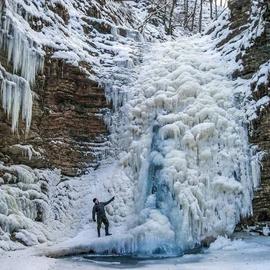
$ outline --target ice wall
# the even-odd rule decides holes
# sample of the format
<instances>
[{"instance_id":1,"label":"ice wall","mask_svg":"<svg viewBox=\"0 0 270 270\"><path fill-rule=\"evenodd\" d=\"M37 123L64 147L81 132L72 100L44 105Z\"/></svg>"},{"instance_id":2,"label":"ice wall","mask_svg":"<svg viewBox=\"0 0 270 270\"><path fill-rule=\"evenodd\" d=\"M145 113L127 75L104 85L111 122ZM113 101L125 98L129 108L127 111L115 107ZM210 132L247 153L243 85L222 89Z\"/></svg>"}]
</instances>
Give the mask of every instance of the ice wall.
<instances>
[{"instance_id":1,"label":"ice wall","mask_svg":"<svg viewBox=\"0 0 270 270\"><path fill-rule=\"evenodd\" d=\"M251 204L253 193L253 185L257 183L257 172L250 164L252 157L251 150L248 144L246 128L244 122L244 114L240 108L240 102L234 95L236 83L230 79L231 66L221 60L221 56L211 48L211 41L209 37L203 38L197 36L190 38L181 38L174 42L163 44L157 44L147 56L140 70L139 77L132 90L125 108L129 124L125 136L126 146L130 145L123 160L128 172L133 176L137 186L136 210L138 217L134 224L138 239L145 238L144 245L151 242L151 248L154 252L156 238L156 248L167 250L184 250L193 247L208 236L231 234L241 217L245 217L251 214L252 210Z\"/></svg>"}]
</instances>

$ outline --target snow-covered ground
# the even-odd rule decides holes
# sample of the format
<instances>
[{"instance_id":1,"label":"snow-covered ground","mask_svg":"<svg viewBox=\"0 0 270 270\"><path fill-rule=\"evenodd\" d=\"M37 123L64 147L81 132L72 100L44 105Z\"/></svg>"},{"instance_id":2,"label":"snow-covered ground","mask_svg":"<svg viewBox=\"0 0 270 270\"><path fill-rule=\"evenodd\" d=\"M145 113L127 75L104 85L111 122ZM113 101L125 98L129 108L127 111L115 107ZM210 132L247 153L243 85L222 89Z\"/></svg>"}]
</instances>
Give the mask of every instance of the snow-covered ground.
<instances>
[{"instance_id":1,"label":"snow-covered ground","mask_svg":"<svg viewBox=\"0 0 270 270\"><path fill-rule=\"evenodd\" d=\"M149 259L145 260L129 260L129 262L121 263L124 259L110 258L111 259L93 258L75 257L59 259L55 259L39 256L40 250L31 248L23 251L18 251L0 254L0 260L1 270L64 270L86 270L109 269L131 269L154 270L213 270L266 270L270 269L270 238L261 236L241 235L242 239L234 240L233 241L222 237L218 238L207 250L203 250L199 253L195 254L188 254L181 257L171 258L167 259L165 258L158 260Z\"/></svg>"}]
</instances>

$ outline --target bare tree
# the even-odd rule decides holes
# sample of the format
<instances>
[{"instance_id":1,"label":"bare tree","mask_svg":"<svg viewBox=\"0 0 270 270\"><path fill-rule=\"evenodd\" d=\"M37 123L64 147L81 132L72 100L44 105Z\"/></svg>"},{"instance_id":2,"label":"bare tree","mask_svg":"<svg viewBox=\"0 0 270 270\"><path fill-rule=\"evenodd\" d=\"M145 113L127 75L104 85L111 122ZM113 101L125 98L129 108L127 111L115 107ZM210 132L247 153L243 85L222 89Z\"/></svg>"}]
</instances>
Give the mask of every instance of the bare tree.
<instances>
[{"instance_id":1,"label":"bare tree","mask_svg":"<svg viewBox=\"0 0 270 270\"><path fill-rule=\"evenodd\" d=\"M202 30L202 22L203 8L203 0L200 1L200 5L199 20L199 31L201 34Z\"/></svg>"},{"instance_id":2,"label":"bare tree","mask_svg":"<svg viewBox=\"0 0 270 270\"><path fill-rule=\"evenodd\" d=\"M173 35L175 29L179 26L186 28L191 31L197 31L202 32L203 28L203 21L205 16L204 3L208 4L210 12L209 13L211 19L217 19L218 15L218 5L226 5L227 1L225 0L148 0L147 8L149 12L147 16L142 24L139 28L140 31L143 31L145 27L149 22L155 24L159 24L164 26L165 33L169 35Z\"/></svg>"},{"instance_id":3,"label":"bare tree","mask_svg":"<svg viewBox=\"0 0 270 270\"><path fill-rule=\"evenodd\" d=\"M195 30L194 29L194 26L196 14L197 6L197 0L195 0L193 12L192 17L192 22L191 31Z\"/></svg>"},{"instance_id":4,"label":"bare tree","mask_svg":"<svg viewBox=\"0 0 270 270\"><path fill-rule=\"evenodd\" d=\"M172 0L172 3L170 9L169 19L169 23L167 33L170 35L172 35L173 31L173 28L172 23L174 11L176 4L176 0Z\"/></svg>"},{"instance_id":5,"label":"bare tree","mask_svg":"<svg viewBox=\"0 0 270 270\"><path fill-rule=\"evenodd\" d=\"M184 27L187 27L189 18L189 0L184 0Z\"/></svg>"},{"instance_id":6,"label":"bare tree","mask_svg":"<svg viewBox=\"0 0 270 270\"><path fill-rule=\"evenodd\" d=\"M215 0L215 17L216 21L218 17L218 11L217 4L217 0Z\"/></svg>"},{"instance_id":7,"label":"bare tree","mask_svg":"<svg viewBox=\"0 0 270 270\"><path fill-rule=\"evenodd\" d=\"M213 0L209 0L210 6L210 18L213 19Z\"/></svg>"},{"instance_id":8,"label":"bare tree","mask_svg":"<svg viewBox=\"0 0 270 270\"><path fill-rule=\"evenodd\" d=\"M144 32L143 31L147 23L152 19L154 19L152 18L159 15L157 14L163 11L161 10L165 10L165 13L166 13L167 2L165 0L165 3L163 5L159 6L154 6L152 10L145 19L142 24L142 26L141 24L138 29L140 32ZM163 22L165 26L166 23L166 18L165 14L163 12L164 15L162 16L163 18Z\"/></svg>"}]
</instances>

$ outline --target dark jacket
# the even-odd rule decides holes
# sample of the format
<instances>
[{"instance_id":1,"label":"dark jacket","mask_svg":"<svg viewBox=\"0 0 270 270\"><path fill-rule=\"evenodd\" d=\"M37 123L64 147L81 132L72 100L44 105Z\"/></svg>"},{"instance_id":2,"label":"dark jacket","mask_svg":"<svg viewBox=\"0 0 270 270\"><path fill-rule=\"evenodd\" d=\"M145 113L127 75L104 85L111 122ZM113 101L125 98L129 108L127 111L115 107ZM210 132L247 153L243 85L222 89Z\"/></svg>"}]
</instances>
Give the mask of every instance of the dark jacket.
<instances>
[{"instance_id":1,"label":"dark jacket","mask_svg":"<svg viewBox=\"0 0 270 270\"><path fill-rule=\"evenodd\" d=\"M103 217L106 217L105 206L112 202L114 199L114 197L109 200L110 201L104 202L100 202L97 204L95 204L92 210L92 217L93 221L97 220L95 218L96 213L97 215L97 219L99 219Z\"/></svg>"}]
</instances>

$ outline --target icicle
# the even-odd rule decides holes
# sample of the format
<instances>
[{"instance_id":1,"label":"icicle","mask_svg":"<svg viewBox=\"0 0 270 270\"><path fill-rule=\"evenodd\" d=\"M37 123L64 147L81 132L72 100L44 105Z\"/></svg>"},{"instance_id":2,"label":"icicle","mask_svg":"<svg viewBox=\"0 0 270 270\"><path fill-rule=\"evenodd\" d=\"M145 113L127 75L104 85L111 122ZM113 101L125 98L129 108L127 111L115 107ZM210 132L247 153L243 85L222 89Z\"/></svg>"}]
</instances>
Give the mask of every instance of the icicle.
<instances>
[{"instance_id":1,"label":"icicle","mask_svg":"<svg viewBox=\"0 0 270 270\"><path fill-rule=\"evenodd\" d=\"M31 124L32 114L32 93L29 85L26 81L25 83L21 90L22 90L23 94L22 99L22 118L25 122L26 128L26 130L29 130Z\"/></svg>"},{"instance_id":2,"label":"icicle","mask_svg":"<svg viewBox=\"0 0 270 270\"><path fill-rule=\"evenodd\" d=\"M1 85L2 107L6 114L8 119L11 117L12 126L11 128L14 133L18 127L20 112L21 110L21 115L22 119L25 123L26 131L29 131L31 123L32 113L32 93L28 82L24 79L15 75L10 74L5 72L3 68L0 65L0 79L2 80Z\"/></svg>"},{"instance_id":3,"label":"icicle","mask_svg":"<svg viewBox=\"0 0 270 270\"><path fill-rule=\"evenodd\" d=\"M0 21L2 22L0 28L0 49L6 50L8 63L12 64L14 74L20 74L23 78L7 73L4 68L0 66L0 70L1 74L0 79L2 79L1 87L2 99L2 106L9 120L11 116L12 126L11 128L14 133L18 126L19 116L21 111L22 120L25 121L26 131L29 131L31 123L32 111L32 94L30 86L34 84L36 74L43 71L44 59L42 49L30 38L29 38L25 32L21 31L12 16L21 15L22 11L15 2L11 1L12 2L5 2L0 5Z\"/></svg>"},{"instance_id":4,"label":"icicle","mask_svg":"<svg viewBox=\"0 0 270 270\"><path fill-rule=\"evenodd\" d=\"M26 37L25 33L18 30L11 18L7 15L4 16L0 14L0 18L3 22L0 34L0 45L3 49L7 51L8 62L12 64L13 68L13 73L20 73L30 84L34 84L36 74L43 70L43 55L40 50L34 42Z\"/></svg>"}]
</instances>

